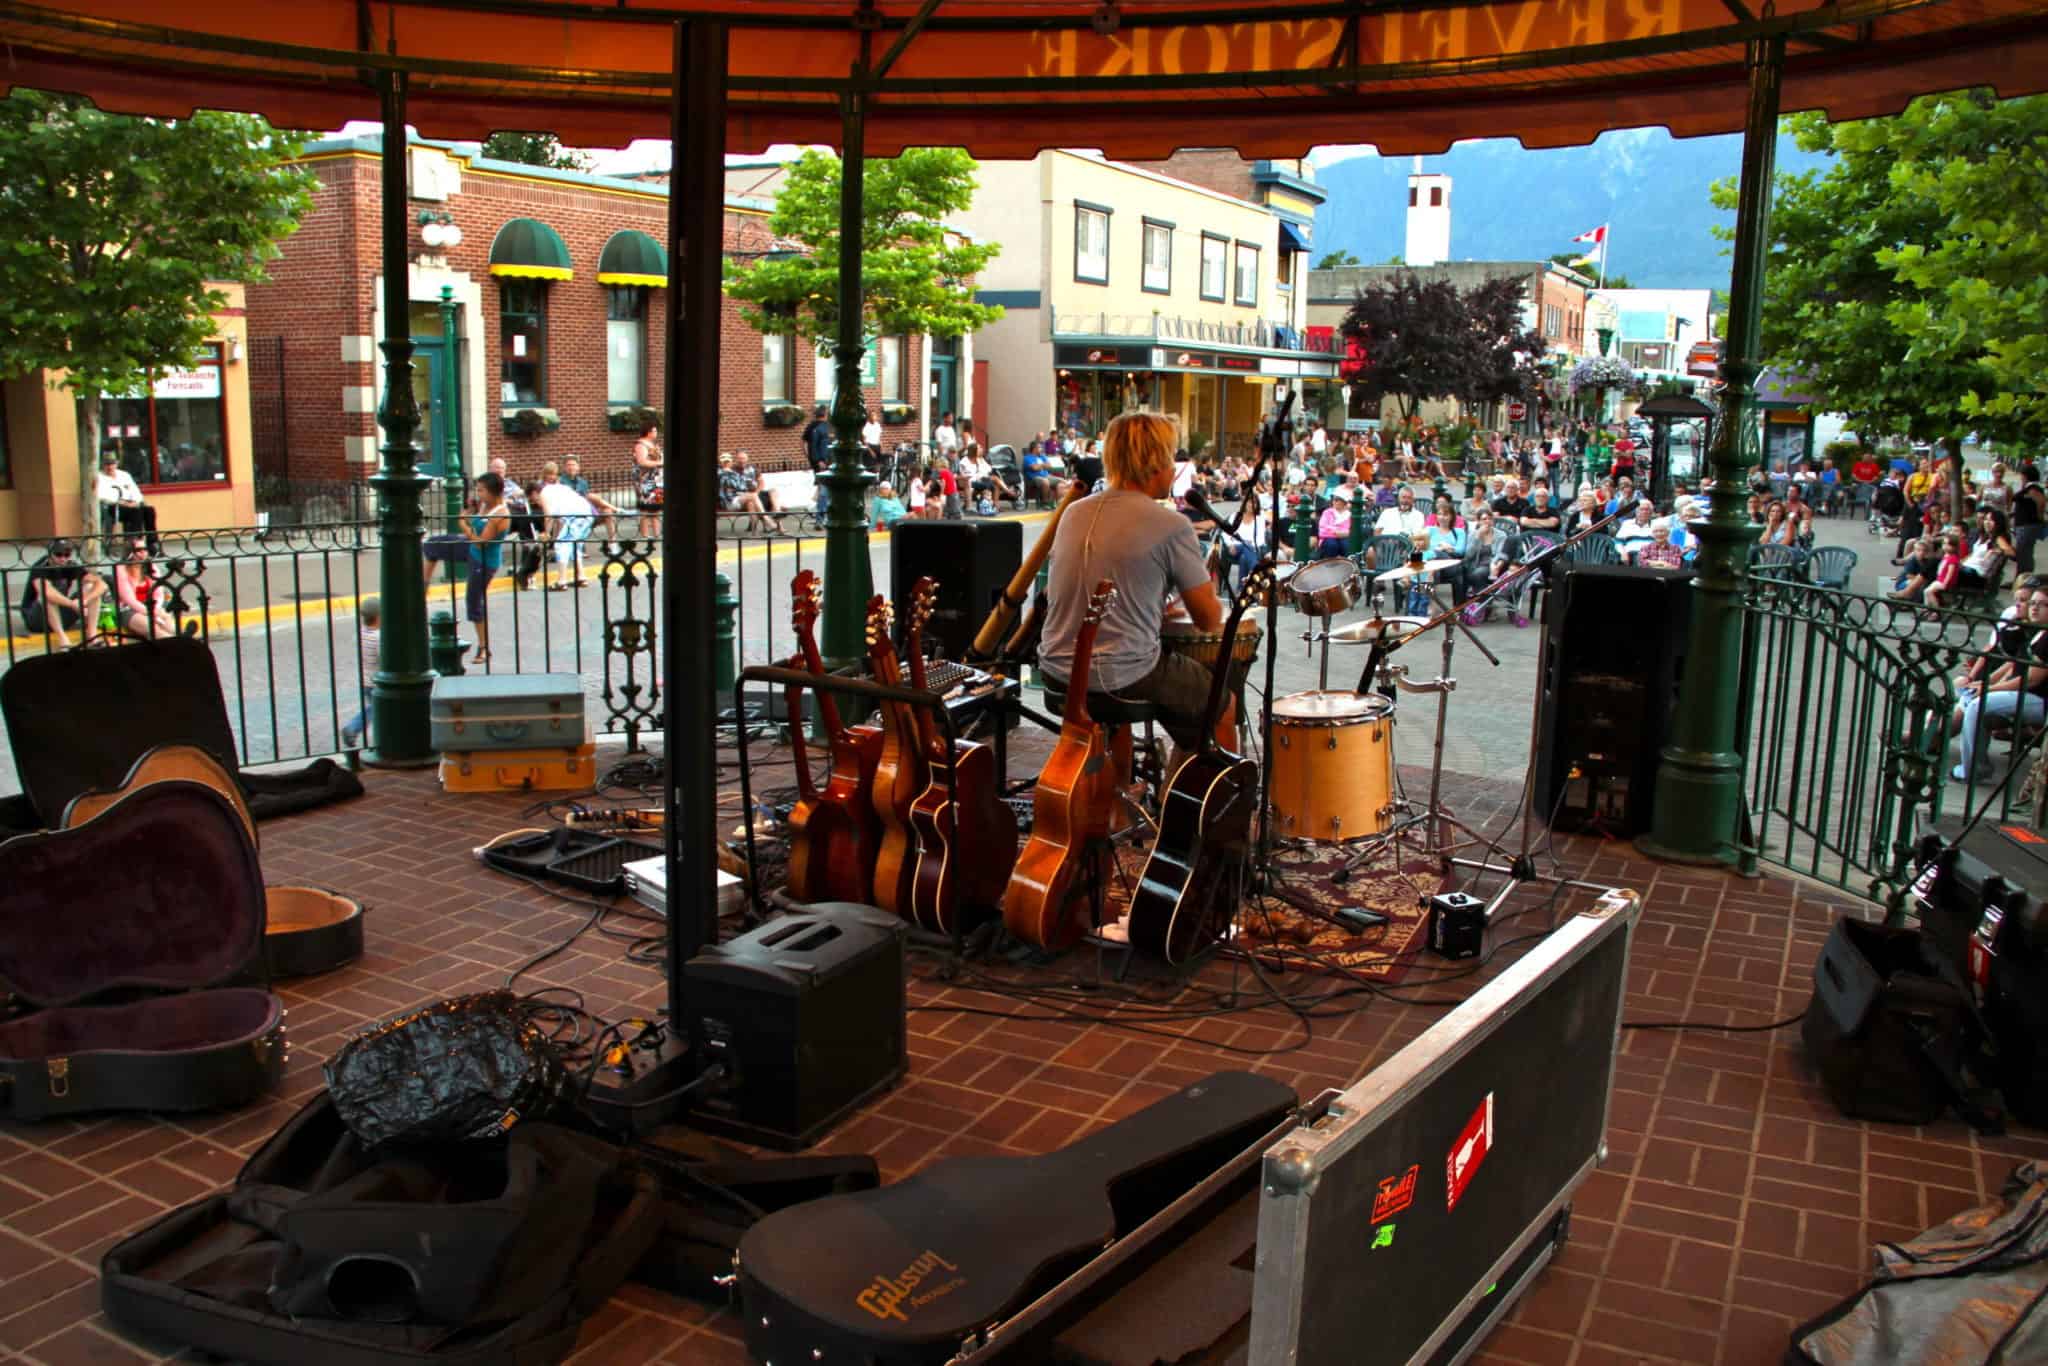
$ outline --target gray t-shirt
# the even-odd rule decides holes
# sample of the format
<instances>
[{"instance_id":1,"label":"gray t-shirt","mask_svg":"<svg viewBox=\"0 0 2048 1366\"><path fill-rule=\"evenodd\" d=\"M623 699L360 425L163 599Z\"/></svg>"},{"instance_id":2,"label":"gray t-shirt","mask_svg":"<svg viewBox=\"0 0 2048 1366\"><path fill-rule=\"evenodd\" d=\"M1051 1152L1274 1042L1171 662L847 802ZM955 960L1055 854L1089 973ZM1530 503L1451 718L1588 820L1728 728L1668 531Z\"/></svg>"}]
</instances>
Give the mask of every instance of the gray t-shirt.
<instances>
[{"instance_id":1,"label":"gray t-shirt","mask_svg":"<svg viewBox=\"0 0 2048 1366\"><path fill-rule=\"evenodd\" d=\"M1133 684L1154 669L1159 657L1164 598L1171 592L1184 592L1210 581L1193 527L1184 516L1136 491L1115 488L1078 500L1062 518L1049 559L1048 608L1039 657L1041 666L1061 681L1070 678L1073 648L1095 585L1107 577L1119 591L1098 629L1089 674L1090 691L1112 691Z\"/></svg>"}]
</instances>

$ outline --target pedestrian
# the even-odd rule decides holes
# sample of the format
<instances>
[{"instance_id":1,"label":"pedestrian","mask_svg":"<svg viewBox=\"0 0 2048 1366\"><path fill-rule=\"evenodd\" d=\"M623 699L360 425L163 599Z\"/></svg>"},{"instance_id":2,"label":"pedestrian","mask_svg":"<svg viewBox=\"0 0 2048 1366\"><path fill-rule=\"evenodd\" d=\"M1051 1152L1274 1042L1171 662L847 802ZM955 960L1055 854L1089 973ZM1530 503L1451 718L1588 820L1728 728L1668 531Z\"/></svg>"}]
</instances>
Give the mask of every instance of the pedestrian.
<instances>
[{"instance_id":1,"label":"pedestrian","mask_svg":"<svg viewBox=\"0 0 2048 1366\"><path fill-rule=\"evenodd\" d=\"M833 434L828 419L828 407L822 402L815 406L810 423L806 427L802 436L815 487L814 498L814 513L821 521L825 515L829 490L823 478L833 464Z\"/></svg>"},{"instance_id":2,"label":"pedestrian","mask_svg":"<svg viewBox=\"0 0 2048 1366\"><path fill-rule=\"evenodd\" d=\"M645 422L632 452L639 482L639 530L642 540L653 540L661 535L661 515L665 500L664 478L665 460L658 438L658 424L651 414Z\"/></svg>"},{"instance_id":3,"label":"pedestrian","mask_svg":"<svg viewBox=\"0 0 2048 1366\"><path fill-rule=\"evenodd\" d=\"M478 477L478 511L467 519L466 535L471 544L465 598L466 618L475 627L477 642L470 663L485 664L491 660L486 596L490 580L502 566L503 542L511 527L511 515L506 502L506 484L502 476L492 470Z\"/></svg>"},{"instance_id":4,"label":"pedestrian","mask_svg":"<svg viewBox=\"0 0 2048 1366\"><path fill-rule=\"evenodd\" d=\"M360 707L355 716L341 726L341 737L345 748L354 748L364 736L371 707L374 678L381 665L381 601L376 595L363 597L358 605L359 637L359 693Z\"/></svg>"}]
</instances>

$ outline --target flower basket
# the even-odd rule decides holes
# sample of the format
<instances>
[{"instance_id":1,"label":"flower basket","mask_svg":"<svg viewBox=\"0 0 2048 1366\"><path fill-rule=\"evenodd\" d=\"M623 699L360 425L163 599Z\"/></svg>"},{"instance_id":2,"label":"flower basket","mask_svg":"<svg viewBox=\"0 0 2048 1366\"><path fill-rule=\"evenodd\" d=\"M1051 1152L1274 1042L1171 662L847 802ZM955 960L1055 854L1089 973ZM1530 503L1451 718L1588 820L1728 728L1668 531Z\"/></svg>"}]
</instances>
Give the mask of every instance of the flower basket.
<instances>
[{"instance_id":1,"label":"flower basket","mask_svg":"<svg viewBox=\"0 0 2048 1366\"><path fill-rule=\"evenodd\" d=\"M763 422L765 427L776 428L784 428L794 426L803 421L804 413L801 408L793 404L784 403L765 407L763 411Z\"/></svg>"},{"instance_id":2,"label":"flower basket","mask_svg":"<svg viewBox=\"0 0 2048 1366\"><path fill-rule=\"evenodd\" d=\"M904 425L914 422L917 417L917 410L909 404L891 403L884 403L881 408L881 424L893 426Z\"/></svg>"},{"instance_id":3,"label":"flower basket","mask_svg":"<svg viewBox=\"0 0 2048 1366\"><path fill-rule=\"evenodd\" d=\"M501 414L503 429L507 434L525 437L532 437L547 432L558 430L560 426L559 416L554 409L542 407L524 407L514 410L506 411Z\"/></svg>"},{"instance_id":4,"label":"flower basket","mask_svg":"<svg viewBox=\"0 0 2048 1366\"><path fill-rule=\"evenodd\" d=\"M610 431L636 435L645 430L647 422L658 420L658 414L650 407L642 404L609 409L607 416L607 424Z\"/></svg>"}]
</instances>

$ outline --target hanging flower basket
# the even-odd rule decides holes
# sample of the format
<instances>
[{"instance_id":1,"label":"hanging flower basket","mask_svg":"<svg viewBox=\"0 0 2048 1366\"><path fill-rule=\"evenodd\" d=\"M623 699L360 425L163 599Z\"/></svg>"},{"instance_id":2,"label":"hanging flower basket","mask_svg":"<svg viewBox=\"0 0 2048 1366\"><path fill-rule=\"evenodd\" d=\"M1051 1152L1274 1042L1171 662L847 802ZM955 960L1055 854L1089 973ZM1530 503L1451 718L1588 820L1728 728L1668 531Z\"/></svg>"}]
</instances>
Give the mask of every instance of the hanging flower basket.
<instances>
[{"instance_id":1,"label":"hanging flower basket","mask_svg":"<svg viewBox=\"0 0 2048 1366\"><path fill-rule=\"evenodd\" d=\"M554 409L542 407L526 407L501 413L504 431L510 435L532 437L547 432L558 430L560 426L559 416Z\"/></svg>"},{"instance_id":2,"label":"hanging flower basket","mask_svg":"<svg viewBox=\"0 0 2048 1366\"><path fill-rule=\"evenodd\" d=\"M1575 396L1586 390L1602 390L1625 387L1636 379L1636 372L1625 360L1611 355L1582 360L1572 371L1569 378L1569 390Z\"/></svg>"},{"instance_id":3,"label":"hanging flower basket","mask_svg":"<svg viewBox=\"0 0 2048 1366\"><path fill-rule=\"evenodd\" d=\"M905 425L916 421L917 411L912 405L900 403L884 403L881 407L880 421L885 425Z\"/></svg>"},{"instance_id":4,"label":"hanging flower basket","mask_svg":"<svg viewBox=\"0 0 2048 1366\"><path fill-rule=\"evenodd\" d=\"M658 413L643 404L609 409L607 417L608 430L636 435L644 431L649 420L658 420Z\"/></svg>"},{"instance_id":5,"label":"hanging flower basket","mask_svg":"<svg viewBox=\"0 0 2048 1366\"><path fill-rule=\"evenodd\" d=\"M763 415L764 426L772 428L784 428L794 426L803 421L804 413L800 407L792 404L778 404L764 408Z\"/></svg>"}]
</instances>

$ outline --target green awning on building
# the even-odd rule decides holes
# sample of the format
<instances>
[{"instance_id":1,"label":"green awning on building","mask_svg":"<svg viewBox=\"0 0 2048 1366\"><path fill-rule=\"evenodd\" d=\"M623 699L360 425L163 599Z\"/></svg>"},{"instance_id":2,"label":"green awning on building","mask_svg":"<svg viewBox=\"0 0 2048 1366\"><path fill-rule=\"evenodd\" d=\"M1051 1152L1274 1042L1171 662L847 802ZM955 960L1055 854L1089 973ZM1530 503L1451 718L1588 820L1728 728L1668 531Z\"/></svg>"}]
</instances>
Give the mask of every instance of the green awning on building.
<instances>
[{"instance_id":1,"label":"green awning on building","mask_svg":"<svg viewBox=\"0 0 2048 1366\"><path fill-rule=\"evenodd\" d=\"M611 237L601 252L597 278L600 284L609 285L666 288L668 271L666 251L651 235L637 230L621 230Z\"/></svg>"},{"instance_id":2,"label":"green awning on building","mask_svg":"<svg viewBox=\"0 0 2048 1366\"><path fill-rule=\"evenodd\" d=\"M530 218L518 218L507 221L498 231L490 253L490 273L499 276L553 280L568 280L573 278L570 254L560 235L548 225Z\"/></svg>"}]
</instances>

